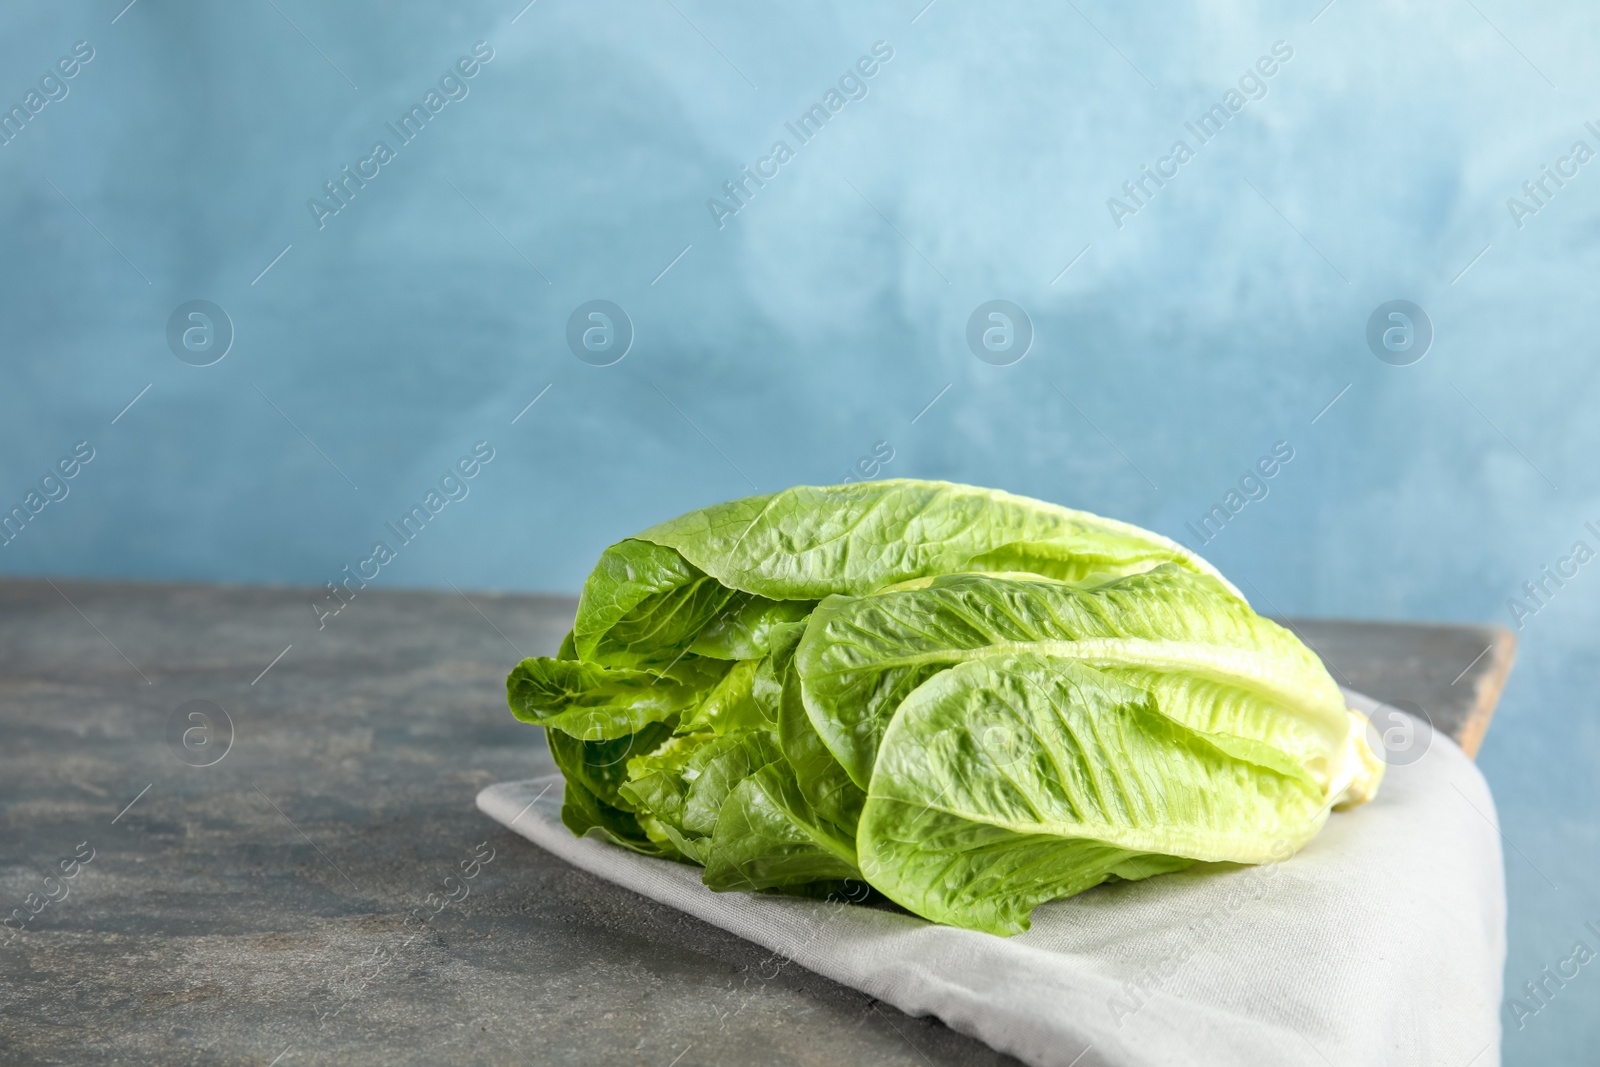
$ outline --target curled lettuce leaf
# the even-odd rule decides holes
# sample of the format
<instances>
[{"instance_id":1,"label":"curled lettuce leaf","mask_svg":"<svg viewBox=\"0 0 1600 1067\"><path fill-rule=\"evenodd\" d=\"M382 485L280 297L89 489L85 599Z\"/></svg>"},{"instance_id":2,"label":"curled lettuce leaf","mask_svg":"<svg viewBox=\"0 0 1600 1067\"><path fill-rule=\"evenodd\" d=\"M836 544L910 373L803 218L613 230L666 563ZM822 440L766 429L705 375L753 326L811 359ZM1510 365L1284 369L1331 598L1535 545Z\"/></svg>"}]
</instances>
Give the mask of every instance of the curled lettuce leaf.
<instances>
[{"instance_id":1,"label":"curled lettuce leaf","mask_svg":"<svg viewBox=\"0 0 1600 1067\"><path fill-rule=\"evenodd\" d=\"M663 722L701 703L730 668L726 662L684 658L663 674L564 660L542 658L523 660L507 679L508 702L517 718L589 741L617 738L636 733L649 723Z\"/></svg>"},{"instance_id":2,"label":"curled lettuce leaf","mask_svg":"<svg viewBox=\"0 0 1600 1067\"><path fill-rule=\"evenodd\" d=\"M1166 564L1144 573L1088 585L984 575L951 575L866 597L828 599L817 610L795 657L804 701L813 726L856 783L867 787L882 733L906 697L927 679L956 664L1003 651L1032 650L1056 659L1085 663L1164 695L1162 707L1194 729L1268 746L1324 782L1331 778L1351 723L1342 696L1322 665L1290 632L1257 615L1211 577Z\"/></svg>"},{"instance_id":3,"label":"curled lettuce leaf","mask_svg":"<svg viewBox=\"0 0 1600 1067\"><path fill-rule=\"evenodd\" d=\"M1312 837L1328 814L1322 791L1304 777L1244 761L1162 711L1154 696L1074 662L1023 651L967 661L935 677L912 693L885 733L857 835L862 872L869 883L900 904L930 919L1007 935L1026 928L1030 910L1042 902L1082 891L1113 877L1129 879L1173 869L1173 861L1265 862L1289 855Z\"/></svg>"},{"instance_id":4,"label":"curled lettuce leaf","mask_svg":"<svg viewBox=\"0 0 1600 1067\"><path fill-rule=\"evenodd\" d=\"M693 654L716 658L736 660L759 660L772 652L775 635L785 628L804 621L815 605L813 601L775 601L742 592L731 599L729 607L714 618L699 633L690 649Z\"/></svg>"},{"instance_id":5,"label":"curled lettuce leaf","mask_svg":"<svg viewBox=\"0 0 1600 1067\"><path fill-rule=\"evenodd\" d=\"M608 548L584 587L572 635L574 652L587 663L644 669L667 666L686 653L708 623L723 611L736 592L715 581L671 549L638 540L627 540Z\"/></svg>"},{"instance_id":6,"label":"curled lettuce leaf","mask_svg":"<svg viewBox=\"0 0 1600 1067\"><path fill-rule=\"evenodd\" d=\"M641 758L629 767L630 781L619 787L622 794L659 823L662 834L690 859L703 865L710 864L713 831L730 795L746 778L780 756L774 743L764 731L743 731L723 736L705 732L677 736L652 755Z\"/></svg>"},{"instance_id":7,"label":"curled lettuce leaf","mask_svg":"<svg viewBox=\"0 0 1600 1067\"><path fill-rule=\"evenodd\" d=\"M720 658L759 658L770 626L804 617L809 604L831 594L861 595L905 580L963 571L1025 571L1065 580L1134 573L1168 562L1215 577L1232 590L1208 563L1175 542L1135 526L994 490L945 483L901 479L827 487L800 487L703 508L608 547L583 588L572 636L576 655L585 662L642 669L663 666L701 641L698 654Z\"/></svg>"},{"instance_id":8,"label":"curled lettuce leaf","mask_svg":"<svg viewBox=\"0 0 1600 1067\"><path fill-rule=\"evenodd\" d=\"M1178 543L1132 525L999 491L942 482L892 479L827 487L798 487L705 508L643 531L637 539L678 551L691 565L729 587L777 600L815 600L834 593L858 595L904 580L965 570L1026 571L1074 581L1097 573L1124 574L1171 562L1220 578L1214 568Z\"/></svg>"}]
</instances>

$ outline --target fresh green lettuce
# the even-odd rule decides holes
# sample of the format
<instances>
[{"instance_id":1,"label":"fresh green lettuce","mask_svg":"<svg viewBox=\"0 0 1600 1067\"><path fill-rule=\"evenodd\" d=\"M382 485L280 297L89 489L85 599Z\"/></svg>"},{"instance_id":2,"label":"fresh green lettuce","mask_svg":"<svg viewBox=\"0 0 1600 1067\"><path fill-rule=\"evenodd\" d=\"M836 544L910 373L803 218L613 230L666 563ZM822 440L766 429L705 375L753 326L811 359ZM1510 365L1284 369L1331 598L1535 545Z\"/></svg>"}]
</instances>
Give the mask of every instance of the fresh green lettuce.
<instances>
[{"instance_id":1,"label":"fresh green lettuce","mask_svg":"<svg viewBox=\"0 0 1600 1067\"><path fill-rule=\"evenodd\" d=\"M1026 929L1032 907L1113 879L1136 880L1201 862L1262 863L1303 847L1335 809L1371 798L1383 771L1322 663L1289 632L1256 614L1233 585L1183 546L1130 525L993 490L935 482L892 480L830 487L801 487L694 511L609 547L584 586L573 630L555 659L525 659L508 677L508 699L517 718L542 726L568 785L562 819L573 832L700 866L710 888L816 894L855 880L925 918L1005 935Z\"/></svg>"},{"instance_id":2,"label":"fresh green lettuce","mask_svg":"<svg viewBox=\"0 0 1600 1067\"><path fill-rule=\"evenodd\" d=\"M963 662L931 678L907 699L887 729L858 830L861 866L867 881L910 909L937 920L1006 934L1022 930L1034 905L1088 888L1112 876L1134 878L1172 867L1167 858L1261 863L1271 858L1276 841L1295 849L1311 837L1326 816L1322 793L1306 775L1248 763L1163 712L1154 696L1075 662L1031 651L1001 653Z\"/></svg>"}]
</instances>

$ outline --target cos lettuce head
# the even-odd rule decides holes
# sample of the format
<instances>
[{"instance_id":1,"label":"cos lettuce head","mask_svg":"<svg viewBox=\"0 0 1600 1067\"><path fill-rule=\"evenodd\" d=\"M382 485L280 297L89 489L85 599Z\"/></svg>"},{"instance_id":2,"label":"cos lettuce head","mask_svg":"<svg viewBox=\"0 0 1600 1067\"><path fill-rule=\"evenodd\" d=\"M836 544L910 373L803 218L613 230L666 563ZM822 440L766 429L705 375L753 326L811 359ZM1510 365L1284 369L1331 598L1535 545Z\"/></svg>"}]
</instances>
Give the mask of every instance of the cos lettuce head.
<instances>
[{"instance_id":1,"label":"cos lettuce head","mask_svg":"<svg viewBox=\"0 0 1600 1067\"><path fill-rule=\"evenodd\" d=\"M1213 567L1179 544L1131 525L994 490L938 482L892 480L801 488L701 508L607 548L584 587L573 629L555 658L524 659L507 678L508 700L518 719L542 726L566 781L565 825L640 852L699 865L711 889L824 893L854 879L929 920L1005 935L1026 929L1033 906L1115 879L1136 880L1203 862L1260 863L1284 858L1313 838L1331 813L1374 796L1384 768L1365 741L1365 719L1349 709L1318 658L1288 631L1261 617Z\"/></svg>"}]
</instances>

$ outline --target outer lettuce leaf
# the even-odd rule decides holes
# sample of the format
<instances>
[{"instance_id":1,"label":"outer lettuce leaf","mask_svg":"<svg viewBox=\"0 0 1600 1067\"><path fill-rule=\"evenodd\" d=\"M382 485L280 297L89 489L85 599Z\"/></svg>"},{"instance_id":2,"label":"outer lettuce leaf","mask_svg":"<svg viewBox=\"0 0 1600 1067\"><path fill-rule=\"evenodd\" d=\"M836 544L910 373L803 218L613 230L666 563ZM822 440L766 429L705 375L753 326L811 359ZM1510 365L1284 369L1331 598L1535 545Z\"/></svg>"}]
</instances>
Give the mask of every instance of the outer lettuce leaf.
<instances>
[{"instance_id":1,"label":"outer lettuce leaf","mask_svg":"<svg viewBox=\"0 0 1600 1067\"><path fill-rule=\"evenodd\" d=\"M771 652L760 662L753 688L753 694L768 721L774 723L778 721L784 692L790 676L793 656L806 629L806 621L778 625L773 629L770 642Z\"/></svg>"},{"instance_id":2,"label":"outer lettuce leaf","mask_svg":"<svg viewBox=\"0 0 1600 1067\"><path fill-rule=\"evenodd\" d=\"M546 729L547 744L552 756L568 782L576 782L604 803L625 813L633 812L633 805L620 792L621 785L629 779L629 759L647 755L659 748L672 736L670 724L650 723L637 733L600 741L583 741L557 729Z\"/></svg>"},{"instance_id":3,"label":"outer lettuce leaf","mask_svg":"<svg viewBox=\"0 0 1600 1067\"><path fill-rule=\"evenodd\" d=\"M1283 857L1309 840L1327 817L1322 791L1298 775L1286 775L1237 758L1163 712L1151 696L1084 666L1025 652L1004 653L960 664L925 683L908 698L886 730L857 835L861 871L872 885L897 902L928 919L1006 935L1027 929L1030 910L1039 903L1082 891L1111 877L1133 878L1168 870L1183 859L1259 863Z\"/></svg>"},{"instance_id":4,"label":"outer lettuce leaf","mask_svg":"<svg viewBox=\"0 0 1600 1067\"><path fill-rule=\"evenodd\" d=\"M820 818L803 797L788 765L780 759L764 766L740 782L720 809L702 881L714 890L757 890L859 878L853 841Z\"/></svg>"},{"instance_id":5,"label":"outer lettuce leaf","mask_svg":"<svg viewBox=\"0 0 1600 1067\"><path fill-rule=\"evenodd\" d=\"M1001 652L1024 651L1096 666L1159 695L1159 707L1191 728L1214 735L1246 757L1292 772L1297 766L1325 785L1332 777L1351 723L1341 695L1321 664L1292 634L1256 614L1214 579L1170 564L1088 587L1045 580L976 575L943 576L865 598L830 597L819 606L794 658L810 723L857 784L865 788L872 777L879 741L903 700L924 681L953 665Z\"/></svg>"},{"instance_id":6,"label":"outer lettuce leaf","mask_svg":"<svg viewBox=\"0 0 1600 1067\"><path fill-rule=\"evenodd\" d=\"M728 606L701 629L690 648L691 653L715 658L741 660L764 658L771 652L774 633L787 625L804 620L815 605L813 601L776 601L746 593L739 593L732 598Z\"/></svg>"},{"instance_id":7,"label":"outer lettuce leaf","mask_svg":"<svg viewBox=\"0 0 1600 1067\"><path fill-rule=\"evenodd\" d=\"M670 726L650 723L640 734L601 742L582 742L558 730L546 729L549 748L566 781L562 817L563 823L576 835L594 834L639 852L676 858L678 851L650 835L634 813L632 803L618 791L627 776L626 765L630 755L651 750L670 737Z\"/></svg>"},{"instance_id":8,"label":"outer lettuce leaf","mask_svg":"<svg viewBox=\"0 0 1600 1067\"><path fill-rule=\"evenodd\" d=\"M675 550L690 564L727 586L776 600L815 600L834 593L860 595L908 579L967 570L1021 570L1074 580L1096 573L1126 574L1169 562L1222 579L1210 565L1178 543L1134 526L999 491L941 482L893 479L826 487L799 487L704 508L643 531L637 539Z\"/></svg>"},{"instance_id":9,"label":"outer lettuce leaf","mask_svg":"<svg viewBox=\"0 0 1600 1067\"><path fill-rule=\"evenodd\" d=\"M508 702L517 718L591 741L617 738L636 733L647 724L664 721L700 704L730 667L727 662L684 656L664 674L621 668L606 667L578 661L541 658L524 659L507 678Z\"/></svg>"},{"instance_id":10,"label":"outer lettuce leaf","mask_svg":"<svg viewBox=\"0 0 1600 1067\"><path fill-rule=\"evenodd\" d=\"M644 834L636 818L630 813L613 808L601 801L579 783L569 779L566 783L562 811L562 823L577 836L596 836L647 855L672 855L667 849Z\"/></svg>"},{"instance_id":11,"label":"outer lettuce leaf","mask_svg":"<svg viewBox=\"0 0 1600 1067\"><path fill-rule=\"evenodd\" d=\"M835 827L841 835L853 839L865 797L864 790L855 783L827 746L807 715L801 696L799 680L791 663L783 689L777 733L780 745L796 781L796 786L815 816Z\"/></svg>"},{"instance_id":12,"label":"outer lettuce leaf","mask_svg":"<svg viewBox=\"0 0 1600 1067\"><path fill-rule=\"evenodd\" d=\"M1141 572L1166 561L1215 576L1214 568L1177 543L1130 525L1002 492L940 482L891 480L830 487L801 487L705 508L664 523L607 549L585 585L573 631L572 653L584 662L637 669L659 669L687 653L725 659L756 659L768 654L772 627L804 617L811 603L829 594L862 594L909 579L964 570L1031 572L1066 580Z\"/></svg>"},{"instance_id":13,"label":"outer lettuce leaf","mask_svg":"<svg viewBox=\"0 0 1600 1067\"><path fill-rule=\"evenodd\" d=\"M636 668L661 667L673 662L690 648L706 624L727 607L735 592L705 575L670 548L630 538L607 549L584 586L573 631L573 645L578 658L591 663Z\"/></svg>"},{"instance_id":14,"label":"outer lettuce leaf","mask_svg":"<svg viewBox=\"0 0 1600 1067\"><path fill-rule=\"evenodd\" d=\"M781 890L815 895L863 890L854 854L854 836L865 794L854 785L813 729L802 705L792 659L803 628L796 626L776 634L773 652L761 666L774 680L778 745L782 753L737 786L725 801L718 816L703 881L713 889Z\"/></svg>"}]
</instances>

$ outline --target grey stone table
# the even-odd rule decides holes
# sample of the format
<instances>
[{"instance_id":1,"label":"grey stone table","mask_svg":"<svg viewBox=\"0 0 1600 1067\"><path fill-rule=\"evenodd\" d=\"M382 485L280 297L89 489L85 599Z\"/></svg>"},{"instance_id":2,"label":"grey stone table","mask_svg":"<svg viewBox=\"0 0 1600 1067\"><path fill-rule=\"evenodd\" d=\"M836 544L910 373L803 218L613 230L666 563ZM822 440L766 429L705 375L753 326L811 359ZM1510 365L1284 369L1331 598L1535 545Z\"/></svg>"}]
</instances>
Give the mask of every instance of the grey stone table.
<instances>
[{"instance_id":1,"label":"grey stone table","mask_svg":"<svg viewBox=\"0 0 1600 1067\"><path fill-rule=\"evenodd\" d=\"M927 1018L914 1018L778 960L761 948L571 868L478 813L472 799L489 782L524 777L543 738L506 711L502 678L522 654L551 654L575 611L572 598L364 591L319 631L307 590L12 579L0 582L0 908L0 1062L7 1064L632 1064L685 1067L707 1064L977 1064L1013 1062ZM1512 658L1510 635L1486 628L1314 621L1294 624L1346 685L1425 708L1437 725L1475 751Z\"/></svg>"}]
</instances>

